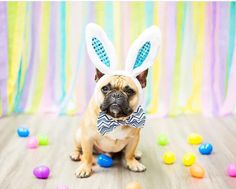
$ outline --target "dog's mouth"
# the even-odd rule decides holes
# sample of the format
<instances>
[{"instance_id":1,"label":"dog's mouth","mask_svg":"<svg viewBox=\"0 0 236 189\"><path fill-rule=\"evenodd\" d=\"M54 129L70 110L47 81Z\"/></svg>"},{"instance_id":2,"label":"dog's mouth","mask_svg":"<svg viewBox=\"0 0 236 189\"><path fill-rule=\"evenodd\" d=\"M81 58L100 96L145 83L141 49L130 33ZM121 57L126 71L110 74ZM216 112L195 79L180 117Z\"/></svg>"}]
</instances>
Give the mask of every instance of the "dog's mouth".
<instances>
[{"instance_id":1,"label":"dog's mouth","mask_svg":"<svg viewBox=\"0 0 236 189\"><path fill-rule=\"evenodd\" d=\"M120 105L116 103L113 103L111 104L107 106L106 107L103 103L100 108L100 109L107 114L115 118L127 117L128 116L132 114L133 110L128 106L124 105Z\"/></svg>"},{"instance_id":2,"label":"dog's mouth","mask_svg":"<svg viewBox=\"0 0 236 189\"><path fill-rule=\"evenodd\" d=\"M121 118L129 116L133 111L131 107L130 109L128 96L123 93L122 92L113 90L105 96L104 100L100 107L101 111L105 112L107 114L115 118Z\"/></svg>"}]
</instances>

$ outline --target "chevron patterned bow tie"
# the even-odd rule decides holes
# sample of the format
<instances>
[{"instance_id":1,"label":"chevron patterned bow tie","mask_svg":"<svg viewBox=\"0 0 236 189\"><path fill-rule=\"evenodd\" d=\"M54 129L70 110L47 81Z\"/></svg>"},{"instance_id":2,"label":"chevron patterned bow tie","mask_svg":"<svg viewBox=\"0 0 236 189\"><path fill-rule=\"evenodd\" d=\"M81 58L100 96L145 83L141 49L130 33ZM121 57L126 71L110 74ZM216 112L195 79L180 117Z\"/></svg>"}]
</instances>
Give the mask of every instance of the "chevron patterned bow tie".
<instances>
[{"instance_id":1,"label":"chevron patterned bow tie","mask_svg":"<svg viewBox=\"0 0 236 189\"><path fill-rule=\"evenodd\" d=\"M130 115L126 120L115 120L110 117L103 112L100 112L98 117L97 124L97 128L100 134L103 135L104 135L109 132L113 131L116 127L121 126L127 125L136 128L141 128L144 126L146 118L145 113L142 107L140 106L138 106L137 110Z\"/></svg>"}]
</instances>

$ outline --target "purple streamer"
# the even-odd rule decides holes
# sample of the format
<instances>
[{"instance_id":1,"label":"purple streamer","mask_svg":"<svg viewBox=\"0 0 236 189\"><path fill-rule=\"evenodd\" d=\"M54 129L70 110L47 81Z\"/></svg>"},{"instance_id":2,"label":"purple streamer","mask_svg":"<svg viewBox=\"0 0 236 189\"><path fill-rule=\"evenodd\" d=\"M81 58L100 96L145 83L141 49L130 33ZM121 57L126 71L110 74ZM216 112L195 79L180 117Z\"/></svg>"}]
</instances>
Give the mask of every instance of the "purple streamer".
<instances>
[{"instance_id":1,"label":"purple streamer","mask_svg":"<svg viewBox=\"0 0 236 189\"><path fill-rule=\"evenodd\" d=\"M23 90L22 91L22 95L21 102L19 106L19 109L24 110L27 103L28 98L30 94L30 85L32 81L32 77L36 54L38 53L37 51L37 47L39 43L39 37L38 39L39 33L40 19L41 3L39 2L33 2L32 5L32 11L31 30L31 50L28 67L26 73Z\"/></svg>"},{"instance_id":2,"label":"purple streamer","mask_svg":"<svg viewBox=\"0 0 236 189\"><path fill-rule=\"evenodd\" d=\"M87 93L86 98L87 102L89 101L93 93L94 89L94 72L95 69L89 57L88 56L87 51L86 54L85 58L86 70L86 79L87 83L86 87L87 87L86 91ZM88 16L88 23L91 22L95 22L95 13L94 15L95 11L94 2L89 2L90 5L87 7L89 7Z\"/></svg>"},{"instance_id":3,"label":"purple streamer","mask_svg":"<svg viewBox=\"0 0 236 189\"><path fill-rule=\"evenodd\" d=\"M215 33L216 11L216 7L215 3L210 3L207 7L207 15L205 27L206 27L206 31L205 36L206 34L206 40L205 45L206 51L205 49L206 54L204 64L204 78L202 94L203 105L203 110L202 110L205 115L211 115L216 113L217 109L215 97L213 89L213 85L214 83L213 78L214 74L215 54Z\"/></svg>"},{"instance_id":4,"label":"purple streamer","mask_svg":"<svg viewBox=\"0 0 236 189\"><path fill-rule=\"evenodd\" d=\"M234 51L232 67L231 68L231 73L229 77L228 89L227 93L223 106L221 107L220 114L221 115L223 116L228 115L233 113L236 103L236 95L235 91L236 81L236 51ZM236 46L236 39L234 39L234 43Z\"/></svg>"},{"instance_id":5,"label":"purple streamer","mask_svg":"<svg viewBox=\"0 0 236 189\"><path fill-rule=\"evenodd\" d=\"M217 21L216 30L218 31L216 36L217 42L216 46L215 44L216 50L216 54L214 72L214 80L213 87L216 100L216 106L218 110L222 105L224 100L225 92L225 78L227 61L227 57L228 39L228 23L227 21L229 17L229 7L227 2L218 2L217 5L217 18L216 16Z\"/></svg>"},{"instance_id":6,"label":"purple streamer","mask_svg":"<svg viewBox=\"0 0 236 189\"><path fill-rule=\"evenodd\" d=\"M236 103L236 94L235 90L236 82L236 51L234 48L234 55L231 69L229 73L228 84L226 80L227 61L229 49L230 5L228 2L206 2L205 26L206 30L204 41L202 41L205 45L202 90L201 96L202 111L204 115L227 115L233 113ZM57 48L58 42L58 28L60 20L60 11L58 2L52 2L50 5L50 18L49 22L50 26L48 41L49 46L48 51L48 64L46 76L46 85L44 88L39 107L39 111L57 113L61 107L61 112L67 113L67 106L71 96L77 88L73 88L74 84L79 86L79 92L85 91L85 95L80 95L83 99L75 99L83 102L79 113L83 112L93 93L95 84L94 80L95 68L88 55L84 45L84 33L85 27L80 27L90 22L96 22L96 16L100 14L95 8L96 3L93 2L81 3L86 9L88 15L83 15L83 24L72 23L82 31L80 35L82 35L80 45L78 49L78 61L82 61L82 65L76 63L76 73L79 75L68 85L71 85L71 91L67 91L66 97L61 106L57 100L58 89L54 87L57 83L57 65L59 69L63 69L60 64L57 64L58 56ZM163 40L162 47L162 53L160 77L158 89L158 96L153 96L158 99L158 116L167 116L171 108L177 108L180 109L186 99L186 95L191 81L187 81L187 87L181 85L181 90L180 97L173 107L171 102L172 98L173 82L173 70L175 66L176 56L176 15L177 3L158 3L158 24L162 31ZM33 91L36 80L34 80L34 74L37 70L40 63L37 58L41 55L39 46L40 40L40 33L43 29L41 18L43 13L41 2L27 2L30 19L30 23L26 24L26 28L30 28L30 34L24 33L30 36L23 36L29 38L30 46L26 45L27 50L21 53L28 52L27 57L27 66L25 75L21 77L23 84L22 89L19 89L15 104L20 111L26 112L28 108L27 105L32 106L30 100L35 91ZM14 54L8 54L9 43L8 38L8 25L10 20L7 16L12 16L7 12L7 8L12 5L5 2L0 2L0 104L2 111L0 117L9 114L8 96L8 58ZM193 48L189 52L194 52L194 43L188 45L186 41L191 41L193 37L191 32L186 34L186 32L192 31L192 14L191 3L184 3L185 10L184 17L187 16L186 28L183 29L183 37L180 43L184 45L180 53L188 69L192 67L192 56L186 55L187 59L183 56L188 52L188 48ZM123 2L119 11L126 20L123 19L126 28L120 28L129 31L129 23L132 16L132 12L130 12L130 4ZM113 17L108 17L111 12L112 3L105 4L105 15L106 23L112 23L103 27L113 28ZM185 73L186 68L180 67L184 70L181 76L182 81L191 77L191 70ZM17 25L23 23L13 23L17 32ZM127 39L123 31L121 38ZM80 84L85 87L80 89ZM128 17L124 13L128 11ZM129 44L129 40L123 43ZM189 59L189 65L186 64ZM127 10L121 9L125 7Z\"/></svg>"},{"instance_id":7,"label":"purple streamer","mask_svg":"<svg viewBox=\"0 0 236 189\"><path fill-rule=\"evenodd\" d=\"M213 85L214 87L214 76L213 72L215 65L215 58L216 54L215 49L215 34L214 36L216 29L215 31L216 27L216 2L213 2L212 5L212 26L211 37L212 35L211 42L211 84L212 98L213 108L212 106L213 110L213 114L217 113L219 110L219 108L216 103L216 96L214 92Z\"/></svg>"},{"instance_id":8,"label":"purple streamer","mask_svg":"<svg viewBox=\"0 0 236 189\"><path fill-rule=\"evenodd\" d=\"M49 41L49 47L48 52L49 50L49 55L48 59L49 59L48 65L47 80L45 89L46 89L43 94L42 101L41 105L40 106L44 112L54 111L52 109L54 106L56 102L55 98L54 87L51 86L55 86L56 64L56 49L57 41L56 43L57 35L57 19L54 19L58 17L58 2L51 2L50 17L50 22Z\"/></svg>"},{"instance_id":9,"label":"purple streamer","mask_svg":"<svg viewBox=\"0 0 236 189\"><path fill-rule=\"evenodd\" d=\"M8 31L7 16L7 7L6 2L0 2L0 44L0 93L2 101L2 114L3 116L7 114L8 99L7 96L7 80L8 74L7 76L8 70L8 34L7 36Z\"/></svg>"}]
</instances>

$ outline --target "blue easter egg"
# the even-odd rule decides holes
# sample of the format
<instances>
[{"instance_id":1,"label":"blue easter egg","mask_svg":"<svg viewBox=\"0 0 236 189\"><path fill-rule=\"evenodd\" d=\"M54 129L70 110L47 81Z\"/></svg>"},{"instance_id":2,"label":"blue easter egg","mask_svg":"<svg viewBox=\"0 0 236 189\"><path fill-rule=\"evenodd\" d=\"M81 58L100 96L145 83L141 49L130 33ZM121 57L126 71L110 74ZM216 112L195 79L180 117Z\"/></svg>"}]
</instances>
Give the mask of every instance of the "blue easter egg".
<instances>
[{"instance_id":1,"label":"blue easter egg","mask_svg":"<svg viewBox=\"0 0 236 189\"><path fill-rule=\"evenodd\" d=\"M97 163L102 167L106 167L104 168L111 167L113 165L113 161L112 158L104 154L102 154L97 157Z\"/></svg>"},{"instance_id":2,"label":"blue easter egg","mask_svg":"<svg viewBox=\"0 0 236 189\"><path fill-rule=\"evenodd\" d=\"M28 137L30 133L29 130L29 129L21 127L22 128L18 128L17 131L19 137Z\"/></svg>"},{"instance_id":3,"label":"blue easter egg","mask_svg":"<svg viewBox=\"0 0 236 189\"><path fill-rule=\"evenodd\" d=\"M207 155L211 154L212 150L213 150L213 146L209 143L204 143L200 145L199 148L199 152L203 155Z\"/></svg>"}]
</instances>

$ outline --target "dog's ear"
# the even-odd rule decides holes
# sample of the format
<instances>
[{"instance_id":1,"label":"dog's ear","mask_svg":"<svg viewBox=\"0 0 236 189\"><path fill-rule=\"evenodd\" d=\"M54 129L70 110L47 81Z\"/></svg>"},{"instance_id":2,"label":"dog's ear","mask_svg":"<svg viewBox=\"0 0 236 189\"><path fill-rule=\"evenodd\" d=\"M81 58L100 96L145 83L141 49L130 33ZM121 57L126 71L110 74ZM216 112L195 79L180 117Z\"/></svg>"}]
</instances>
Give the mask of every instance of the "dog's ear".
<instances>
[{"instance_id":1,"label":"dog's ear","mask_svg":"<svg viewBox=\"0 0 236 189\"><path fill-rule=\"evenodd\" d=\"M143 89L144 87L145 89L147 81L148 69L147 69L142 72L137 76L136 77L140 83Z\"/></svg>"},{"instance_id":2,"label":"dog's ear","mask_svg":"<svg viewBox=\"0 0 236 189\"><path fill-rule=\"evenodd\" d=\"M132 45L128 53L128 55L126 61L126 68L125 66L126 71L130 73L132 75L138 78L140 78L142 86L145 86L146 79L143 79L147 77L147 72L146 70L153 64L156 57L159 51L161 40L161 34L159 28L155 26L151 26L151 27L145 30L135 41Z\"/></svg>"},{"instance_id":3,"label":"dog's ear","mask_svg":"<svg viewBox=\"0 0 236 189\"><path fill-rule=\"evenodd\" d=\"M101 72L96 68L95 79L96 83L104 74Z\"/></svg>"},{"instance_id":4,"label":"dog's ear","mask_svg":"<svg viewBox=\"0 0 236 189\"><path fill-rule=\"evenodd\" d=\"M86 43L88 54L91 60L95 66L99 71L100 72L104 74L108 74L112 72L115 69L117 60L115 50L113 45L101 27L93 23L89 23L86 27Z\"/></svg>"}]
</instances>

